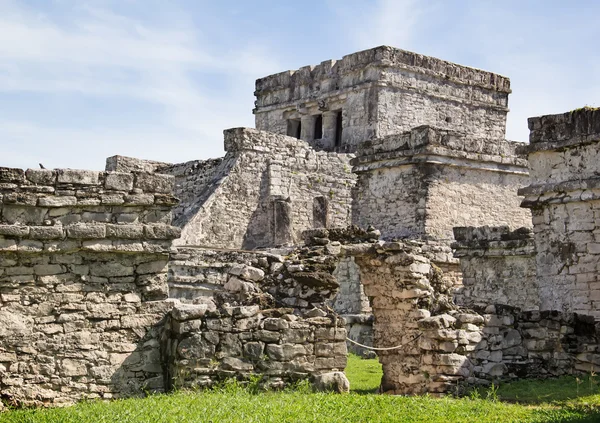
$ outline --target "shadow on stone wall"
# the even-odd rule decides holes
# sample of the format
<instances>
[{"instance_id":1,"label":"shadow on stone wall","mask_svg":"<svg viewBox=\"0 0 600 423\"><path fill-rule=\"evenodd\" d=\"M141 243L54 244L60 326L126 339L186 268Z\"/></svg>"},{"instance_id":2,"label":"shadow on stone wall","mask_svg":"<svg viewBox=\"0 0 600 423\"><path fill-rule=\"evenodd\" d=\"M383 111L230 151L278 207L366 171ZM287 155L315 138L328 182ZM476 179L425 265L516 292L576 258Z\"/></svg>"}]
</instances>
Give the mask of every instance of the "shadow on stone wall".
<instances>
[{"instance_id":1,"label":"shadow on stone wall","mask_svg":"<svg viewBox=\"0 0 600 423\"><path fill-rule=\"evenodd\" d=\"M113 388L115 398L123 398L135 396L143 396L149 393L159 393L166 392L168 385L166 378L167 371L164 345L166 315L160 321L148 328L140 327L132 329L140 338L132 351L123 353L109 352L110 361L118 367L101 366L91 370L98 373L107 372L106 376L110 379L110 383ZM107 374L112 370L112 374Z\"/></svg>"}]
</instances>

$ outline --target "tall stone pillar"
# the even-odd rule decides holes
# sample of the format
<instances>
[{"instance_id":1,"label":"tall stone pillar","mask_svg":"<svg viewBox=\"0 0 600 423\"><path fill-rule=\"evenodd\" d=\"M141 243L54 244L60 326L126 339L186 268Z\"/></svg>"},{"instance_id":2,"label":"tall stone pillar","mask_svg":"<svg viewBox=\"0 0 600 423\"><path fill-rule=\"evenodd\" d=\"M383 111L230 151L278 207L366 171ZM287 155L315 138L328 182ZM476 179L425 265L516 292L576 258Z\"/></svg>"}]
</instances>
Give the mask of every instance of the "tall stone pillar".
<instances>
[{"instance_id":1,"label":"tall stone pillar","mask_svg":"<svg viewBox=\"0 0 600 423\"><path fill-rule=\"evenodd\" d=\"M333 150L335 147L336 130L337 112L335 111L327 111L323 113L323 133L322 144L324 149L329 150Z\"/></svg>"},{"instance_id":2,"label":"tall stone pillar","mask_svg":"<svg viewBox=\"0 0 600 423\"><path fill-rule=\"evenodd\" d=\"M600 151L600 110L586 108L563 114L529 118L530 144L520 149L528 155L531 185L518 191L525 196L522 206L532 209L536 250L536 270L539 287L541 310L558 310L592 315L600 319L600 283L598 275L600 259Z\"/></svg>"},{"instance_id":3,"label":"tall stone pillar","mask_svg":"<svg viewBox=\"0 0 600 423\"><path fill-rule=\"evenodd\" d=\"M304 115L301 119L301 139L308 142L312 142L314 139L314 135L316 116L312 115Z\"/></svg>"}]
</instances>

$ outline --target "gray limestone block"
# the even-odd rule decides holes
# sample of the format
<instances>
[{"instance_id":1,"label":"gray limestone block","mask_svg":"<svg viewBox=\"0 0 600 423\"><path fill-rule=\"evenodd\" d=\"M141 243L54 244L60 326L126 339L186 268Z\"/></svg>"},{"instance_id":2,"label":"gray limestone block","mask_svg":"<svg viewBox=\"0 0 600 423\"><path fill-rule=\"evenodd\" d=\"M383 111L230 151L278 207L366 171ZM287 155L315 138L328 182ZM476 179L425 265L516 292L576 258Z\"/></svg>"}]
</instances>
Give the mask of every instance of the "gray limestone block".
<instances>
[{"instance_id":1,"label":"gray limestone block","mask_svg":"<svg viewBox=\"0 0 600 423\"><path fill-rule=\"evenodd\" d=\"M139 264L136 268L136 273L141 275L142 274L153 274L166 272L167 260L157 260L155 261L147 262Z\"/></svg>"},{"instance_id":2,"label":"gray limestone block","mask_svg":"<svg viewBox=\"0 0 600 423\"><path fill-rule=\"evenodd\" d=\"M249 342L244 345L243 349L244 351L244 355L250 359L256 360L261 359L264 351L265 344L262 342Z\"/></svg>"},{"instance_id":3,"label":"gray limestone block","mask_svg":"<svg viewBox=\"0 0 600 423\"><path fill-rule=\"evenodd\" d=\"M68 237L72 238L81 239L92 239L105 238L106 234L106 226L101 224L76 224L67 226L67 233Z\"/></svg>"},{"instance_id":4,"label":"gray limestone block","mask_svg":"<svg viewBox=\"0 0 600 423\"><path fill-rule=\"evenodd\" d=\"M57 171L58 173L58 177L57 179L58 183L72 184L77 185L99 185L99 177L101 172L96 171L84 170L61 169Z\"/></svg>"},{"instance_id":5,"label":"gray limestone block","mask_svg":"<svg viewBox=\"0 0 600 423\"><path fill-rule=\"evenodd\" d=\"M133 173L107 172L105 182L105 188L110 190L125 191L129 191L133 189L134 177Z\"/></svg>"},{"instance_id":6,"label":"gray limestone block","mask_svg":"<svg viewBox=\"0 0 600 423\"><path fill-rule=\"evenodd\" d=\"M263 322L263 327L268 331L278 331L283 329L287 329L289 327L289 323L285 320L280 318L266 318Z\"/></svg>"},{"instance_id":7,"label":"gray limestone block","mask_svg":"<svg viewBox=\"0 0 600 423\"><path fill-rule=\"evenodd\" d=\"M13 225L0 225L0 236L21 237L25 237L29 234L30 228L29 226Z\"/></svg>"},{"instance_id":8,"label":"gray limestone block","mask_svg":"<svg viewBox=\"0 0 600 423\"><path fill-rule=\"evenodd\" d=\"M181 321L196 319L203 317L206 312L208 308L208 304L176 304L171 312L174 319Z\"/></svg>"},{"instance_id":9,"label":"gray limestone block","mask_svg":"<svg viewBox=\"0 0 600 423\"><path fill-rule=\"evenodd\" d=\"M253 305L251 306L239 306L233 307L232 312L233 316L237 318L243 317L243 318L256 316L259 312L261 308L257 305Z\"/></svg>"},{"instance_id":10,"label":"gray limestone block","mask_svg":"<svg viewBox=\"0 0 600 423\"><path fill-rule=\"evenodd\" d=\"M29 234L30 238L41 239L60 239L64 237L65 233L62 226L31 226Z\"/></svg>"},{"instance_id":11,"label":"gray limestone block","mask_svg":"<svg viewBox=\"0 0 600 423\"><path fill-rule=\"evenodd\" d=\"M78 201L75 196L45 196L38 199L37 205L40 207L63 207L76 205Z\"/></svg>"},{"instance_id":12,"label":"gray limestone block","mask_svg":"<svg viewBox=\"0 0 600 423\"><path fill-rule=\"evenodd\" d=\"M166 175L150 173L140 173L135 173L135 181L134 186L146 192L161 193L166 193L168 194L173 192L174 182L175 181L174 177L170 175Z\"/></svg>"},{"instance_id":13,"label":"gray limestone block","mask_svg":"<svg viewBox=\"0 0 600 423\"><path fill-rule=\"evenodd\" d=\"M177 347L177 358L189 359L210 358L214 356L215 352L215 345L206 341L199 332L191 336L180 341Z\"/></svg>"},{"instance_id":14,"label":"gray limestone block","mask_svg":"<svg viewBox=\"0 0 600 423\"><path fill-rule=\"evenodd\" d=\"M139 225L115 224L106 224L106 238L137 239L143 238L144 234L144 230L143 226Z\"/></svg>"},{"instance_id":15,"label":"gray limestone block","mask_svg":"<svg viewBox=\"0 0 600 423\"><path fill-rule=\"evenodd\" d=\"M265 275L264 271L260 269L254 267L242 265L238 265L236 264L229 269L228 273L233 275L238 276L243 279L254 282L263 280Z\"/></svg>"},{"instance_id":16,"label":"gray limestone block","mask_svg":"<svg viewBox=\"0 0 600 423\"><path fill-rule=\"evenodd\" d=\"M306 354L306 350L303 345L295 344L284 344L280 345L270 344L266 346L266 352L268 356L272 359L282 361L289 361L297 357L302 356Z\"/></svg>"},{"instance_id":17,"label":"gray limestone block","mask_svg":"<svg viewBox=\"0 0 600 423\"><path fill-rule=\"evenodd\" d=\"M35 184L42 185L54 185L56 181L57 177L56 171L44 169L29 169L25 172L27 180Z\"/></svg>"},{"instance_id":18,"label":"gray limestone block","mask_svg":"<svg viewBox=\"0 0 600 423\"><path fill-rule=\"evenodd\" d=\"M224 357L221 363L221 367L226 370L230 370L240 372L240 371L244 372L249 372L255 369L254 368L253 364L234 357Z\"/></svg>"},{"instance_id":19,"label":"gray limestone block","mask_svg":"<svg viewBox=\"0 0 600 423\"><path fill-rule=\"evenodd\" d=\"M149 225L144 226L144 230L145 236L151 239L173 239L181 237L181 228L169 225L159 224Z\"/></svg>"}]
</instances>

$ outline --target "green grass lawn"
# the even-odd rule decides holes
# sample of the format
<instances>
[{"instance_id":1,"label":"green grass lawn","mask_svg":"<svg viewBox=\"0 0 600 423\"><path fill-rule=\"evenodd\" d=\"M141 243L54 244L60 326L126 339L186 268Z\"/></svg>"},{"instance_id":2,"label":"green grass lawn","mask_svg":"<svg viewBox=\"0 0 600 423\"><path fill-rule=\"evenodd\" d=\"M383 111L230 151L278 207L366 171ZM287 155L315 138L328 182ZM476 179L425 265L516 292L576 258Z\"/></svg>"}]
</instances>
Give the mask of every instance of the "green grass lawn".
<instances>
[{"instance_id":1,"label":"green grass lawn","mask_svg":"<svg viewBox=\"0 0 600 423\"><path fill-rule=\"evenodd\" d=\"M485 391L467 398L398 397L372 394L379 384L381 369L376 360L364 360L350 356L347 373L354 391L348 395L313 393L305 386L296 391L255 393L236 384L230 384L215 390L199 392L181 392L165 395L155 395L142 399L131 399L108 402L92 401L61 409L39 410L17 410L0 414L0 422L70 423L89 422L95 423L112 422L126 423L133 422L357 422L429 422L434 423L485 422L600 422L600 399L598 387L587 379L578 384L574 377L541 382L520 382Z\"/></svg>"}]
</instances>

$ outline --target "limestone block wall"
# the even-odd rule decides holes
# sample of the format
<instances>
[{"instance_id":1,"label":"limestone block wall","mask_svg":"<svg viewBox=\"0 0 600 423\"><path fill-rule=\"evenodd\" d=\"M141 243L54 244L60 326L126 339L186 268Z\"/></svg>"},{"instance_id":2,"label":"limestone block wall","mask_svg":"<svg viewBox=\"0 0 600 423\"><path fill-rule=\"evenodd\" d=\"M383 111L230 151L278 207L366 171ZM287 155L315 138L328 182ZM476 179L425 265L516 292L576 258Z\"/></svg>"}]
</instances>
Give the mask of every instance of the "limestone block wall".
<instances>
[{"instance_id":1,"label":"limestone block wall","mask_svg":"<svg viewBox=\"0 0 600 423\"><path fill-rule=\"evenodd\" d=\"M477 309L485 309L486 305L495 304L509 305L526 311L539 309L539 295L535 262L535 248L531 228L521 228L511 232L507 226L499 227L489 227L454 227L454 236L457 242L453 243L454 256L460 259L460 264L462 272L462 286L457 289L454 299L458 305Z\"/></svg>"},{"instance_id":2,"label":"limestone block wall","mask_svg":"<svg viewBox=\"0 0 600 423\"><path fill-rule=\"evenodd\" d=\"M106 159L106 170L123 172L144 171L170 175L174 176L174 183L173 194L180 200L173 210L173 224L183 228L187 223L199 210L207 199L226 176L235 161L233 157L203 160L195 160L187 162L174 164L121 156L113 156Z\"/></svg>"},{"instance_id":3,"label":"limestone block wall","mask_svg":"<svg viewBox=\"0 0 600 423\"><path fill-rule=\"evenodd\" d=\"M222 157L217 159L198 160L158 167L155 171L157 173L171 175L175 177L174 194L180 201L173 211L173 222L175 226L184 227L186 223L195 213L205 195L203 194L210 190L211 184L221 179L229 167Z\"/></svg>"},{"instance_id":4,"label":"limestone block wall","mask_svg":"<svg viewBox=\"0 0 600 423\"><path fill-rule=\"evenodd\" d=\"M248 249L300 243L302 231L313 227L334 226L345 226L349 221L351 191L355 178L349 165L350 156L315 151L305 142L289 137L248 129L239 128L225 131L226 162L231 162L229 170L182 229L182 236L177 244L198 245L227 248L243 248Z\"/></svg>"},{"instance_id":5,"label":"limestone block wall","mask_svg":"<svg viewBox=\"0 0 600 423\"><path fill-rule=\"evenodd\" d=\"M260 375L265 388L280 389L292 382L304 379L313 380L318 385L328 376L332 375L341 382L329 387L339 391L347 391L349 386L343 372L346 365L346 353L344 321L333 316L320 309L315 309L302 315L294 314L292 308L262 309L259 305L241 306L226 306L210 309L203 305L178 305L172 311L167 325L169 336L167 343L169 380L174 388L193 388L210 386L219 381L232 377L247 379L254 375Z\"/></svg>"},{"instance_id":6,"label":"limestone block wall","mask_svg":"<svg viewBox=\"0 0 600 423\"><path fill-rule=\"evenodd\" d=\"M375 222L385 238L426 238L450 242L453 238L452 227L476 223L479 225L508 225L512 228L531 225L531 217L528 211L519 207L521 199L515 192L527 181L526 160L514 153L518 143L501 140L485 140L465 137L457 133L429 127L419 127L408 132L379 139L364 143L353 160L353 170L358 176L353 202L353 223L364 226Z\"/></svg>"},{"instance_id":7,"label":"limestone block wall","mask_svg":"<svg viewBox=\"0 0 600 423\"><path fill-rule=\"evenodd\" d=\"M600 186L597 175L600 165L597 159L600 143L600 112L596 109L583 109L563 114L529 118L530 144L522 149L528 156L532 177L531 185L519 191L524 197L523 206L532 209L537 254L536 258L537 274L540 293L540 309L545 310L557 310L587 314L600 318L600 285L597 265L600 251L598 215L600 208Z\"/></svg>"},{"instance_id":8,"label":"limestone block wall","mask_svg":"<svg viewBox=\"0 0 600 423\"><path fill-rule=\"evenodd\" d=\"M302 123L302 138L317 147L342 151L354 151L360 142L406 131L421 125L432 125L446 129L459 130L479 138L504 138L510 80L502 76L387 46L381 46L345 56L340 60L329 60L315 66L310 66L265 77L256 81L256 128L282 134L287 134L288 120L293 119ZM342 110L342 137L340 146L332 144L325 125L322 139L314 140L311 130L304 130L314 125L316 115L323 114L324 124L328 113Z\"/></svg>"},{"instance_id":9,"label":"limestone block wall","mask_svg":"<svg viewBox=\"0 0 600 423\"><path fill-rule=\"evenodd\" d=\"M171 211L177 200L172 196L173 177L146 173L98 172L66 169L52 170L27 170L0 168L0 347L0 392L3 398L16 404L59 404L84 398L113 398L150 391L163 391L165 386L158 337L160 323L171 306L166 302L168 253L172 240L179 235L179 229L170 225Z\"/></svg>"}]
</instances>

